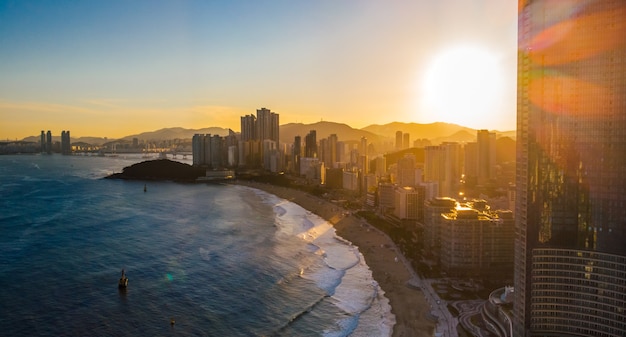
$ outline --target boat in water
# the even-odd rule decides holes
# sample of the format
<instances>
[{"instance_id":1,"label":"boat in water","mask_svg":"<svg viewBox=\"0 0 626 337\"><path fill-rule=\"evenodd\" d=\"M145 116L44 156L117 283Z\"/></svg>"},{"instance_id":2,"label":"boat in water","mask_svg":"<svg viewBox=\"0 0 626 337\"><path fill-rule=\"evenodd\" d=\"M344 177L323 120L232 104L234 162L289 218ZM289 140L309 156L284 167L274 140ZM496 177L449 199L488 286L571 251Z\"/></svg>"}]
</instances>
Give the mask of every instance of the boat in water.
<instances>
[{"instance_id":1,"label":"boat in water","mask_svg":"<svg viewBox=\"0 0 626 337\"><path fill-rule=\"evenodd\" d=\"M128 278L126 277L124 269L122 269L121 276L118 282L118 288L123 289L124 289L127 287L128 283Z\"/></svg>"}]
</instances>

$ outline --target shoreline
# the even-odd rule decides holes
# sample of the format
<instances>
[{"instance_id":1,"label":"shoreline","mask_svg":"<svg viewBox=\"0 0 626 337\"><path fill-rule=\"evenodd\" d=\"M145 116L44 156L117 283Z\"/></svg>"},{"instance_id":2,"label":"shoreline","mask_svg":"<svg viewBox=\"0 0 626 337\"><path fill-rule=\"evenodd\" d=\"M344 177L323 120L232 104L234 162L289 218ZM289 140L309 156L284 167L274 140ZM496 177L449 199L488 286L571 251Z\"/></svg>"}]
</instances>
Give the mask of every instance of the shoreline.
<instances>
[{"instance_id":1,"label":"shoreline","mask_svg":"<svg viewBox=\"0 0 626 337\"><path fill-rule=\"evenodd\" d=\"M396 250L395 244L389 237L365 221L352 215L344 215L345 210L340 206L295 189L256 182L238 180L227 183L229 184L240 185L258 189L295 203L326 220L335 228L337 235L350 242L357 247L371 271L374 279L385 293L391 307L391 311L395 316L396 322L393 328L392 337L431 337L435 328L435 323L427 318L430 308L422 291L407 286L407 282L412 278L412 274L402 262L403 257Z\"/></svg>"}]
</instances>

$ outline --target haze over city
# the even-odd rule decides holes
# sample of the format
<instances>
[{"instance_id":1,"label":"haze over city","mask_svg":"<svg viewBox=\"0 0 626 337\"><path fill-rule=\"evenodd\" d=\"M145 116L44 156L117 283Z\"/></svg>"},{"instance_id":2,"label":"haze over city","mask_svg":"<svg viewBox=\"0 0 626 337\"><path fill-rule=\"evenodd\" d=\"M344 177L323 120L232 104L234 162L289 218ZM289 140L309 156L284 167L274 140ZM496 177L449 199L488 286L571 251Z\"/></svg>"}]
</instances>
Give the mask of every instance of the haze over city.
<instances>
[{"instance_id":1,"label":"haze over city","mask_svg":"<svg viewBox=\"0 0 626 337\"><path fill-rule=\"evenodd\" d=\"M496 0L474 1L405 1L390 3L374 1L342 2L329 1L265 2L242 1L218 2L50 2L36 1L4 2L0 4L0 129L1 139L20 139L51 128L55 134L70 128L74 137L87 136L120 137L135 133L175 126L190 128L217 126L239 130L239 118L264 105L281 114L281 123L312 123L324 120L345 123L357 128L396 121L422 123L442 121L480 129L515 130L515 103L517 32L517 2Z\"/></svg>"}]
</instances>

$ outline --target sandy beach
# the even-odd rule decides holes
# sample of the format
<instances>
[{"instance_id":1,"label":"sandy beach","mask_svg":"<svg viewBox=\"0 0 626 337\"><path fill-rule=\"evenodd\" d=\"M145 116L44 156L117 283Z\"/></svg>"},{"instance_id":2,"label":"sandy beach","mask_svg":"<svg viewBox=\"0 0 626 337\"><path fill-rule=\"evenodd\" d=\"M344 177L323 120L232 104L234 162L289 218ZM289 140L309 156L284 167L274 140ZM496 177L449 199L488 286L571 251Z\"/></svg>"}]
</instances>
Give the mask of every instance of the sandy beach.
<instances>
[{"instance_id":1,"label":"sandy beach","mask_svg":"<svg viewBox=\"0 0 626 337\"><path fill-rule=\"evenodd\" d=\"M262 190L295 203L330 222L335 228L338 235L351 242L359 248L372 272L374 278L385 292L385 296L389 299L393 314L396 316L396 323L393 329L393 337L429 337L433 335L435 323L426 318L430 307L421 291L407 286L407 282L411 277L411 273L399 259L392 241L385 235L374 228L362 219L349 215L344 215L345 210L337 205L298 190L266 184L239 180L236 184L244 185Z\"/></svg>"}]
</instances>

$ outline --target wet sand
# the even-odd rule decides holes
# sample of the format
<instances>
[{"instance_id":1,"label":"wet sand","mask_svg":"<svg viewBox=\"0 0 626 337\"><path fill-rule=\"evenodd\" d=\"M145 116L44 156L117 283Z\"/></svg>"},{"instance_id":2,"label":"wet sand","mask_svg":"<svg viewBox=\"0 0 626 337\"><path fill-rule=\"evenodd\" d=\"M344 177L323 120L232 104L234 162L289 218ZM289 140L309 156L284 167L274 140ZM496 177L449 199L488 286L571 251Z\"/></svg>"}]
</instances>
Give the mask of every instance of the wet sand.
<instances>
[{"instance_id":1,"label":"wet sand","mask_svg":"<svg viewBox=\"0 0 626 337\"><path fill-rule=\"evenodd\" d=\"M344 214L345 210L337 205L298 190L266 184L246 181L239 181L235 183L259 189L293 202L327 220L335 227L337 234L357 246L364 257L367 264L372 271L374 279L379 283L389 301L397 321L393 329L392 337L429 337L433 335L435 323L426 318L430 307L421 291L407 286L407 282L411 277L411 273L399 259L394 244L388 237L363 220L354 216Z\"/></svg>"}]
</instances>

